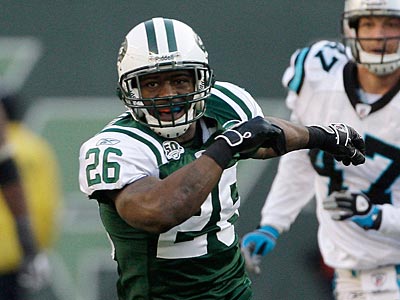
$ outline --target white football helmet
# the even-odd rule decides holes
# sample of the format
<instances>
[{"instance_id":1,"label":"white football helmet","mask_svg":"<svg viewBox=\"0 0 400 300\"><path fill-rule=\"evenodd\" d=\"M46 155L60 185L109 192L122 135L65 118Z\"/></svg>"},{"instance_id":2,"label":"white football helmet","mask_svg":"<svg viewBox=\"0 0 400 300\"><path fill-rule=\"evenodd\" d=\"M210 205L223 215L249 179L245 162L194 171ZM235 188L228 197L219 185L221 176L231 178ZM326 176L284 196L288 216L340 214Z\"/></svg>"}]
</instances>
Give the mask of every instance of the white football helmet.
<instances>
[{"instance_id":1,"label":"white football helmet","mask_svg":"<svg viewBox=\"0 0 400 300\"><path fill-rule=\"evenodd\" d=\"M357 33L358 21L361 16L391 16L400 17L400 0L345 0L345 4L342 22L342 32L345 44L350 47L353 56L357 63L361 64L367 68L372 72L380 76L386 75L392 73L400 67L400 47L399 45L396 53L386 54L382 50L382 54L376 54L368 53L362 49ZM389 39L395 39L400 43L400 36L392 37ZM386 46L387 39L386 38L385 45Z\"/></svg>"},{"instance_id":2,"label":"white football helmet","mask_svg":"<svg viewBox=\"0 0 400 300\"><path fill-rule=\"evenodd\" d=\"M213 82L213 75L208 63L208 54L199 36L188 25L176 20L158 17L141 23L133 28L127 35L120 48L117 65L119 80L119 96L131 113L135 120L149 127L158 134L166 138L177 138L187 131L191 123L199 119L205 112L205 100L209 96ZM193 93L173 96L147 99L143 98L140 87L141 76L157 72L180 70L193 70L195 82L195 88ZM173 111L179 109L185 109L185 114L181 117L167 121L162 121L157 113L158 109L169 107Z\"/></svg>"}]
</instances>

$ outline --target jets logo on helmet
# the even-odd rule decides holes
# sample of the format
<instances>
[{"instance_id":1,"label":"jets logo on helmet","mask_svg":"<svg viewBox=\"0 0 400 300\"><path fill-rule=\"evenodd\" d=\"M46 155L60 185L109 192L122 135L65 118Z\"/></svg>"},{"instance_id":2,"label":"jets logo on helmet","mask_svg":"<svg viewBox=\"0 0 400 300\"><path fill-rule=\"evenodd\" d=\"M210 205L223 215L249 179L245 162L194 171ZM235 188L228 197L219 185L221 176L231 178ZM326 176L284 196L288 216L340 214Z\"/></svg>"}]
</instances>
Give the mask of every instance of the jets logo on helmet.
<instances>
[{"instance_id":1,"label":"jets logo on helmet","mask_svg":"<svg viewBox=\"0 0 400 300\"><path fill-rule=\"evenodd\" d=\"M208 64L208 54L200 38L189 26L179 21L160 17L146 21L136 26L128 33L119 53L117 64L119 80L118 93L121 99L136 121L148 127L161 136L168 138L177 138L186 132L192 122L196 121L204 114L206 106L206 99L210 95L213 82L213 73ZM174 71L177 70L191 70L194 77L194 92L175 96L162 97L151 99L143 99L140 87L140 77L149 74L162 71ZM165 106L177 107L176 100L185 110L185 114L179 118L171 121L162 121L159 115L150 113ZM144 103L151 103L149 106ZM164 103L159 108L160 103Z\"/></svg>"},{"instance_id":2,"label":"jets logo on helmet","mask_svg":"<svg viewBox=\"0 0 400 300\"><path fill-rule=\"evenodd\" d=\"M200 49L202 49L206 54L207 52L203 43L200 37L196 34L195 35L195 40L197 43Z\"/></svg>"},{"instance_id":3,"label":"jets logo on helmet","mask_svg":"<svg viewBox=\"0 0 400 300\"><path fill-rule=\"evenodd\" d=\"M126 53L127 45L127 43L126 38L123 43L122 42L121 46L119 50L118 57L118 62L120 63L124 57Z\"/></svg>"}]
</instances>

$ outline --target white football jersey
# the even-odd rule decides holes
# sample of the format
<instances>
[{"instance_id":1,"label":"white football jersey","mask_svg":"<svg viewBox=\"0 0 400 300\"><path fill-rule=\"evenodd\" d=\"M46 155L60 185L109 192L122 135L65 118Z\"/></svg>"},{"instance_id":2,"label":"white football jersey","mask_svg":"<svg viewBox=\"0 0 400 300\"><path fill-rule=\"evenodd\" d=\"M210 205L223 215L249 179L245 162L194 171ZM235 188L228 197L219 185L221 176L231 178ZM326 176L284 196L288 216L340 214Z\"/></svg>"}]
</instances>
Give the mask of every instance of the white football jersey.
<instances>
[{"instance_id":1,"label":"white football jersey","mask_svg":"<svg viewBox=\"0 0 400 300\"><path fill-rule=\"evenodd\" d=\"M322 41L309 47L297 51L292 55L291 62L283 77L283 84L290 90L285 102L292 111L291 119L304 125L312 125L316 124L327 125L333 122L345 123L356 129L366 141L366 163L359 166L345 166L322 151L304 150L290 153L281 158L278 172L263 209L261 225L269 224L281 231L288 230L301 210L315 194L317 201L317 214L319 222L318 240L320 248L326 264L335 268L365 269L383 265L400 263L400 97L400 85L370 105L360 102L358 95L358 87L356 79L356 65L350 61L343 45L334 42ZM332 191L346 189L363 192L370 197L371 201L382 208L382 223L379 230L364 230L351 221L333 221L322 206L322 202Z\"/></svg>"},{"instance_id":2,"label":"white football jersey","mask_svg":"<svg viewBox=\"0 0 400 300\"><path fill-rule=\"evenodd\" d=\"M216 82L211 95L207 100L207 110L204 118L198 122L201 133L197 134L194 142L186 145L159 136L149 128L134 121L132 117L128 112L115 119L100 132L81 145L79 160L80 164L79 181L81 191L91 198L97 199L96 192L107 190L117 190L141 178L149 176L163 179L178 169L198 158L207 147L213 142L215 135L220 134L226 124L233 120L246 121L257 116L264 116L261 108L249 93L235 85L224 82ZM220 251L237 243L237 239L234 229L234 222L237 218L240 198L236 190L236 159L233 159L229 167L225 169L216 188L202 205L199 213L164 233L160 234L158 238L157 258L175 259L189 257L196 257ZM190 238L186 241L176 242L183 232L193 233L196 238ZM210 232L215 232L216 241L209 241ZM217 245L213 248L210 243Z\"/></svg>"}]
</instances>

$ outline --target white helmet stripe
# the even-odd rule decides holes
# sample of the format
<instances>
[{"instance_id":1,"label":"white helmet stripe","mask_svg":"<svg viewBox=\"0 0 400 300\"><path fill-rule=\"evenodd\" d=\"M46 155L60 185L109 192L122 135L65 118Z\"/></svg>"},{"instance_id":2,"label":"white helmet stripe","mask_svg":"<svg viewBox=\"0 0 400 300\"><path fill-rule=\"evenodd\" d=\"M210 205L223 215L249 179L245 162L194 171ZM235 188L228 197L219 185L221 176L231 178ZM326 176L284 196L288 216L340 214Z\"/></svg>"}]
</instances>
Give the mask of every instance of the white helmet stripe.
<instances>
[{"instance_id":1,"label":"white helmet stripe","mask_svg":"<svg viewBox=\"0 0 400 300\"><path fill-rule=\"evenodd\" d=\"M177 51L176 41L175 36L172 20L161 18L152 19L155 32L156 41L158 50L157 54L168 53L172 52Z\"/></svg>"},{"instance_id":2,"label":"white helmet stripe","mask_svg":"<svg viewBox=\"0 0 400 300\"><path fill-rule=\"evenodd\" d=\"M152 19L153 27L155 31L156 42L157 44L158 52L153 52L159 54L166 53L170 52L169 46L169 42L168 37L172 34L168 34L167 31L166 23L164 18L154 18L156 19ZM168 26L169 29L172 26Z\"/></svg>"},{"instance_id":3,"label":"white helmet stripe","mask_svg":"<svg viewBox=\"0 0 400 300\"><path fill-rule=\"evenodd\" d=\"M154 23L154 26L156 34L158 50L159 50L158 54L160 54L168 52L168 45L165 28L164 19L162 18L154 18L156 19L152 19Z\"/></svg>"}]
</instances>

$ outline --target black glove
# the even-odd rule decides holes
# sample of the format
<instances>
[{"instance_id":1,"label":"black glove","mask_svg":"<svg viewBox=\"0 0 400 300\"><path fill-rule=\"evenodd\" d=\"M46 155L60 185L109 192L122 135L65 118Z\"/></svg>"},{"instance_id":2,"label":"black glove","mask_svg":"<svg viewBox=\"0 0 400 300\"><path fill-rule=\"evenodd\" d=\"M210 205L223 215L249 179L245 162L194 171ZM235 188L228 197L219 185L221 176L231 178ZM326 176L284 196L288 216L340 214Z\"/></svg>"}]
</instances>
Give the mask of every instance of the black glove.
<instances>
[{"instance_id":1,"label":"black glove","mask_svg":"<svg viewBox=\"0 0 400 300\"><path fill-rule=\"evenodd\" d=\"M364 164L365 160L365 142L355 129L342 123L331 123L328 127L316 125L317 126L308 126L309 134L309 142L307 146L308 149L318 148L331 154L338 161L342 161L344 165L348 166L351 162L354 165Z\"/></svg>"},{"instance_id":2,"label":"black glove","mask_svg":"<svg viewBox=\"0 0 400 300\"><path fill-rule=\"evenodd\" d=\"M262 117L258 116L248 121L240 122L231 127L223 132L214 139L224 139L228 144L231 148L233 154L240 153L245 153L253 151L257 149L261 146L266 146L272 144L282 132L280 128L272 124L266 120Z\"/></svg>"},{"instance_id":3,"label":"black glove","mask_svg":"<svg viewBox=\"0 0 400 300\"><path fill-rule=\"evenodd\" d=\"M277 143L283 139L280 138L283 134L283 131L278 127L272 124L262 117L258 116L248 121L239 122L215 137L215 141L203 154L211 157L223 168L225 168L234 155L238 153L248 153L256 150L260 147L275 147Z\"/></svg>"},{"instance_id":4,"label":"black glove","mask_svg":"<svg viewBox=\"0 0 400 300\"><path fill-rule=\"evenodd\" d=\"M348 219L364 229L379 229L382 217L382 211L378 206L371 203L369 199L365 194L359 192L339 191L341 192L334 191L328 198L323 201L323 205L324 209L328 210L333 220L342 221Z\"/></svg>"}]
</instances>

